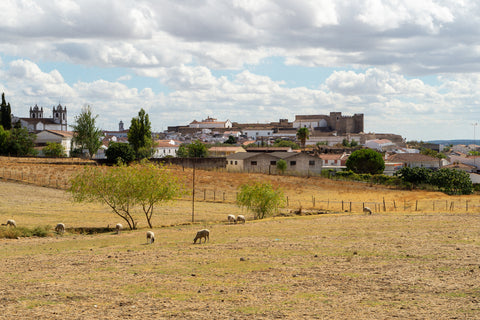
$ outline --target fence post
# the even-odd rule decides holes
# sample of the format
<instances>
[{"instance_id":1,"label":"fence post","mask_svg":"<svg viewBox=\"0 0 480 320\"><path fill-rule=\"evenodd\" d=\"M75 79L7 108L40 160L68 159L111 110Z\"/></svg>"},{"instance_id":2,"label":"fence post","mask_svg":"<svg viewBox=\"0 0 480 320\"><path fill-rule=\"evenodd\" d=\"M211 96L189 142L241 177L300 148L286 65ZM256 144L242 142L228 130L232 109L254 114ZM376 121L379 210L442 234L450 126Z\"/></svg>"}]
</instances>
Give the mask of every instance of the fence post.
<instances>
[{"instance_id":1,"label":"fence post","mask_svg":"<svg viewBox=\"0 0 480 320\"><path fill-rule=\"evenodd\" d=\"M415 211L418 211L418 200L416 200Z\"/></svg>"},{"instance_id":2,"label":"fence post","mask_svg":"<svg viewBox=\"0 0 480 320\"><path fill-rule=\"evenodd\" d=\"M286 197L287 207L289 206L289 200L288 196Z\"/></svg>"},{"instance_id":3,"label":"fence post","mask_svg":"<svg viewBox=\"0 0 480 320\"><path fill-rule=\"evenodd\" d=\"M344 210L344 201L342 199L342 213Z\"/></svg>"},{"instance_id":4,"label":"fence post","mask_svg":"<svg viewBox=\"0 0 480 320\"><path fill-rule=\"evenodd\" d=\"M404 198L404 211L406 211L406 201Z\"/></svg>"},{"instance_id":5,"label":"fence post","mask_svg":"<svg viewBox=\"0 0 480 320\"><path fill-rule=\"evenodd\" d=\"M384 213L386 210L386 206L385 199L383 196L383 203Z\"/></svg>"},{"instance_id":6,"label":"fence post","mask_svg":"<svg viewBox=\"0 0 480 320\"><path fill-rule=\"evenodd\" d=\"M350 206L349 211L352 212L352 203L350 200Z\"/></svg>"},{"instance_id":7,"label":"fence post","mask_svg":"<svg viewBox=\"0 0 480 320\"><path fill-rule=\"evenodd\" d=\"M204 192L204 201L206 201L206 190L205 188L203 194Z\"/></svg>"},{"instance_id":8,"label":"fence post","mask_svg":"<svg viewBox=\"0 0 480 320\"><path fill-rule=\"evenodd\" d=\"M468 211L468 200L466 200L466 211Z\"/></svg>"},{"instance_id":9,"label":"fence post","mask_svg":"<svg viewBox=\"0 0 480 320\"><path fill-rule=\"evenodd\" d=\"M223 202L225 202L225 192L223 192Z\"/></svg>"},{"instance_id":10,"label":"fence post","mask_svg":"<svg viewBox=\"0 0 480 320\"><path fill-rule=\"evenodd\" d=\"M397 209L395 200L393 200L394 209L396 210Z\"/></svg>"},{"instance_id":11,"label":"fence post","mask_svg":"<svg viewBox=\"0 0 480 320\"><path fill-rule=\"evenodd\" d=\"M214 190L214 194L213 201L217 200L216 199L216 190Z\"/></svg>"}]
</instances>

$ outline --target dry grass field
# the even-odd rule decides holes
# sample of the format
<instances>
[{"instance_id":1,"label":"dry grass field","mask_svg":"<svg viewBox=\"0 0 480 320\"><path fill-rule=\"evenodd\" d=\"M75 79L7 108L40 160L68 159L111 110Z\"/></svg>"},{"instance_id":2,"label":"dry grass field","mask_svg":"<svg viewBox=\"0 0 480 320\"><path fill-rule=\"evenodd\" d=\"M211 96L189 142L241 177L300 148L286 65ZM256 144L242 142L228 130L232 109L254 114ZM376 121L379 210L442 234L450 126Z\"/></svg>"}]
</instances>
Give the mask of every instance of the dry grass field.
<instances>
[{"instance_id":1,"label":"dry grass field","mask_svg":"<svg viewBox=\"0 0 480 320\"><path fill-rule=\"evenodd\" d=\"M203 192L197 191L198 200L195 204L195 223L191 223L192 202L187 199L163 205L154 220L156 240L151 246L146 244L144 219L140 220L140 230L89 235L72 232L71 227L112 227L120 220L105 206L98 204L74 204L65 190L9 181L0 181L0 222L13 217L22 226L54 225L62 221L68 226L65 235L39 238L0 239L0 318L11 319L168 319L462 319L480 319L480 212L474 204L466 211L457 206L455 210L442 212L439 204L452 201L478 203L478 195L463 197L449 197L440 193L401 191L354 183L334 182L323 179L223 173L198 170L196 174L198 189L218 190L222 195L222 201L203 201ZM300 208L318 211L323 203L318 201L340 199L357 203L391 201L438 200L436 212L391 207L369 216L361 214L359 209L348 212L330 209L327 214L279 217L252 222L252 216L235 206L228 196L223 202L223 191L233 195L240 183L253 180L269 181L283 189L290 199L286 213ZM211 230L210 242L192 245L195 232L204 226ZM4 168L22 166L38 173L54 169L46 164L4 164ZM227 225L225 216L230 213L247 215L246 225ZM191 171L176 168L176 174L184 176L187 182L191 177ZM82 166L72 165L65 166L64 172L73 173ZM317 198L316 207L312 206L312 194Z\"/></svg>"}]
</instances>

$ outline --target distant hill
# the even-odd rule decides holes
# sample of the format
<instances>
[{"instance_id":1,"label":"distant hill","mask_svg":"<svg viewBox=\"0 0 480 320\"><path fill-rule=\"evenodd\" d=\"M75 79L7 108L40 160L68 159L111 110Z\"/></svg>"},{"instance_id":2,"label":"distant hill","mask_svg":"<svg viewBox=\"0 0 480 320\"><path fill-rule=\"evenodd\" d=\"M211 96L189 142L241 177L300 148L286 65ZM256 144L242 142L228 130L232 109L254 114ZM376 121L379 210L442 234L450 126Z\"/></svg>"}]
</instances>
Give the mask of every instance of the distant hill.
<instances>
[{"instance_id":1,"label":"distant hill","mask_svg":"<svg viewBox=\"0 0 480 320\"><path fill-rule=\"evenodd\" d=\"M480 142L480 138L479 140L465 139L459 139L457 140L431 140L426 142L431 143L433 143L443 145L451 145L449 144L456 145L461 144L465 145L474 144L479 144Z\"/></svg>"}]
</instances>

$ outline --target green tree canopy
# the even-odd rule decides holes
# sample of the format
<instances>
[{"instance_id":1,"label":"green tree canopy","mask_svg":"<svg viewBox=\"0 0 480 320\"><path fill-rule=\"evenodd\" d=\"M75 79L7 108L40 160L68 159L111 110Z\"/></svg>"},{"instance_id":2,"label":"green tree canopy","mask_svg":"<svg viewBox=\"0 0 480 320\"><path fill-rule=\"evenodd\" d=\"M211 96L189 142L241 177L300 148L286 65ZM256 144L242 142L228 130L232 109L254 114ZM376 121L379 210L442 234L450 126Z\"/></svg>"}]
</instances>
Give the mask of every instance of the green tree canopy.
<instances>
[{"instance_id":1,"label":"green tree canopy","mask_svg":"<svg viewBox=\"0 0 480 320\"><path fill-rule=\"evenodd\" d=\"M48 157L64 157L66 156L65 149L62 144L53 142L47 142L47 144L42 150L45 156Z\"/></svg>"},{"instance_id":2,"label":"green tree canopy","mask_svg":"<svg viewBox=\"0 0 480 320\"><path fill-rule=\"evenodd\" d=\"M7 143L7 147L6 154L14 156L21 156L36 155L37 153L34 147L34 142L36 138L36 135L28 132L27 128L14 128L10 130L9 138Z\"/></svg>"},{"instance_id":3,"label":"green tree canopy","mask_svg":"<svg viewBox=\"0 0 480 320\"><path fill-rule=\"evenodd\" d=\"M305 149L306 140L308 140L310 135L309 130L308 128L304 127L303 128L299 128L296 134L297 139L299 140L303 149Z\"/></svg>"},{"instance_id":4,"label":"green tree canopy","mask_svg":"<svg viewBox=\"0 0 480 320\"><path fill-rule=\"evenodd\" d=\"M195 140L195 141L189 144L181 144L177 152L177 156L180 157L201 158L207 157L208 153L208 150L206 145L200 141L199 140Z\"/></svg>"},{"instance_id":5,"label":"green tree canopy","mask_svg":"<svg viewBox=\"0 0 480 320\"><path fill-rule=\"evenodd\" d=\"M230 135L226 141L225 140L224 144L228 144L232 145L236 144L237 141L236 140L234 136Z\"/></svg>"},{"instance_id":6,"label":"green tree canopy","mask_svg":"<svg viewBox=\"0 0 480 320\"><path fill-rule=\"evenodd\" d=\"M423 167L404 167L397 172L396 175L400 177L403 181L411 183L414 185L417 185L423 183L429 183L433 171L430 169Z\"/></svg>"},{"instance_id":7,"label":"green tree canopy","mask_svg":"<svg viewBox=\"0 0 480 320\"><path fill-rule=\"evenodd\" d=\"M120 163L128 164L135 160L135 154L133 149L128 143L110 142L109 146L105 153L106 156L109 163L115 164Z\"/></svg>"},{"instance_id":8,"label":"green tree canopy","mask_svg":"<svg viewBox=\"0 0 480 320\"><path fill-rule=\"evenodd\" d=\"M276 147L289 147L295 150L301 149L300 148L298 144L294 142L289 140L284 140L278 139L274 142L273 146Z\"/></svg>"},{"instance_id":9,"label":"green tree canopy","mask_svg":"<svg viewBox=\"0 0 480 320\"><path fill-rule=\"evenodd\" d=\"M104 203L110 207L114 213L126 221L130 229L136 229L138 224L138 212L143 211L145 215L149 227L153 227L151 221L154 210L154 206L161 202L169 201L173 199L184 191L183 185L166 168L143 164L135 166L127 166L123 165L110 167L96 167L86 166L83 171L76 175L71 181L70 191L74 201L81 202L97 202Z\"/></svg>"},{"instance_id":10,"label":"green tree canopy","mask_svg":"<svg viewBox=\"0 0 480 320\"><path fill-rule=\"evenodd\" d=\"M383 159L381 154L374 150L370 149L361 149L353 152L346 161L346 165L347 169L352 171L356 173L375 174L382 174L385 168L385 163Z\"/></svg>"},{"instance_id":11,"label":"green tree canopy","mask_svg":"<svg viewBox=\"0 0 480 320\"><path fill-rule=\"evenodd\" d=\"M283 159L281 159L277 161L276 166L277 170L282 174L284 174L287 169L287 162Z\"/></svg>"},{"instance_id":12,"label":"green tree canopy","mask_svg":"<svg viewBox=\"0 0 480 320\"><path fill-rule=\"evenodd\" d=\"M96 153L101 145L101 138L102 134L101 130L96 127L95 123L98 116L99 115L93 116L90 106L85 106L87 107L82 108L81 114L75 117L75 123L72 127L74 132L73 142L82 150L88 150L88 155L91 159Z\"/></svg>"},{"instance_id":13,"label":"green tree canopy","mask_svg":"<svg viewBox=\"0 0 480 320\"><path fill-rule=\"evenodd\" d=\"M445 168L443 168L433 172L430 178L430 183L438 187L442 191L448 194L455 195L462 195L471 194L473 191L473 185L469 175L465 171Z\"/></svg>"},{"instance_id":14,"label":"green tree canopy","mask_svg":"<svg viewBox=\"0 0 480 320\"><path fill-rule=\"evenodd\" d=\"M237 205L244 207L253 212L255 219L262 219L273 214L281 207L285 204L285 197L282 191L277 189L274 189L272 185L268 183L260 183L259 182L252 184L245 184L240 187L240 191L237 196Z\"/></svg>"},{"instance_id":15,"label":"green tree canopy","mask_svg":"<svg viewBox=\"0 0 480 320\"><path fill-rule=\"evenodd\" d=\"M153 142L151 130L151 124L149 120L149 116L142 107L142 109L139 112L137 117L132 118L131 123L128 134L128 142L132 147L135 153L137 159L142 159L151 157L153 153Z\"/></svg>"}]
</instances>

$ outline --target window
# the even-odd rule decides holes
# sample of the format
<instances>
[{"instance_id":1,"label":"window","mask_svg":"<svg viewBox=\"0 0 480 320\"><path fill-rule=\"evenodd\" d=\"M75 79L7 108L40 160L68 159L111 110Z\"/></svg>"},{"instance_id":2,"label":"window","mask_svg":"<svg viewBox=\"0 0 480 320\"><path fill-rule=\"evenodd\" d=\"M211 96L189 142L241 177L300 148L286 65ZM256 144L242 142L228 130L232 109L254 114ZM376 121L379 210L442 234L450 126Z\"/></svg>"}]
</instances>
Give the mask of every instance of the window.
<instances>
[{"instance_id":1,"label":"window","mask_svg":"<svg viewBox=\"0 0 480 320\"><path fill-rule=\"evenodd\" d=\"M231 161L230 159L230 165L234 164L233 163L232 159Z\"/></svg>"},{"instance_id":2,"label":"window","mask_svg":"<svg viewBox=\"0 0 480 320\"><path fill-rule=\"evenodd\" d=\"M235 161L234 164L237 165L237 161Z\"/></svg>"},{"instance_id":3,"label":"window","mask_svg":"<svg viewBox=\"0 0 480 320\"><path fill-rule=\"evenodd\" d=\"M270 161L270 165L276 166L274 165L276 165L276 161Z\"/></svg>"},{"instance_id":4,"label":"window","mask_svg":"<svg viewBox=\"0 0 480 320\"><path fill-rule=\"evenodd\" d=\"M290 166L295 166L296 165L296 161L290 161Z\"/></svg>"},{"instance_id":5,"label":"window","mask_svg":"<svg viewBox=\"0 0 480 320\"><path fill-rule=\"evenodd\" d=\"M309 160L309 165L311 166L315 166L315 160Z\"/></svg>"},{"instance_id":6,"label":"window","mask_svg":"<svg viewBox=\"0 0 480 320\"><path fill-rule=\"evenodd\" d=\"M257 161L251 161L251 165L254 166L258 165L257 164Z\"/></svg>"}]
</instances>

